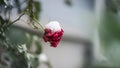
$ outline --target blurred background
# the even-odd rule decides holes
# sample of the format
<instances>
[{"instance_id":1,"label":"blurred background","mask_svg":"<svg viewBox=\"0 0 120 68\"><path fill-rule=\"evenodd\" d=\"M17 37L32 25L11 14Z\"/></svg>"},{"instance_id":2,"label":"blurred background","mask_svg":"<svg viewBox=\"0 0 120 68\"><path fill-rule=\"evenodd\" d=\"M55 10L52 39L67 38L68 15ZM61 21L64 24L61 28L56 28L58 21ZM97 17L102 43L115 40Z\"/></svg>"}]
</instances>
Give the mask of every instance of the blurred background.
<instances>
[{"instance_id":1,"label":"blurred background","mask_svg":"<svg viewBox=\"0 0 120 68\"><path fill-rule=\"evenodd\" d=\"M0 14L3 19L6 20L10 17L10 21L13 21L17 19L20 15L21 14L26 10L23 9L27 9L27 14L23 16L10 27L9 32L8 30L6 36L10 41L10 43L15 44L23 45L24 44L27 46L28 50L27 52L31 53L35 58L37 55L37 59L33 60L30 60L31 63L33 68L120 68L119 61L120 63L120 56L119 52L120 48L120 42L119 44L120 38L120 24L119 15L120 15L119 11L120 1L118 0L27 0L29 1L21 0L3 0L1 1L0 2ZM33 29L36 27L41 27L37 24L34 24L33 20L32 22L32 18L29 14L32 12L32 10L29 9L33 9L33 16L34 14L39 21L39 22L43 24L44 25L54 20L60 22L64 30L64 35L62 40L59 44L57 48L55 48L48 46L50 45L49 43L45 43L42 38L43 32L41 29ZM31 5L33 1L35 7L31 8ZM11 7L5 8L6 4L8 6L12 6L12 10ZM4 13L6 9L6 11L11 11L9 15L9 12ZM3 22L2 19L0 23ZM18 68L16 67L12 66L15 68ZM9 66L8 66L8 67L13 68ZM2 4L5 3L5 5ZM1 7L4 6L4 8ZM28 8L25 7L27 6ZM2 10L5 9L4 11Z\"/></svg>"}]
</instances>

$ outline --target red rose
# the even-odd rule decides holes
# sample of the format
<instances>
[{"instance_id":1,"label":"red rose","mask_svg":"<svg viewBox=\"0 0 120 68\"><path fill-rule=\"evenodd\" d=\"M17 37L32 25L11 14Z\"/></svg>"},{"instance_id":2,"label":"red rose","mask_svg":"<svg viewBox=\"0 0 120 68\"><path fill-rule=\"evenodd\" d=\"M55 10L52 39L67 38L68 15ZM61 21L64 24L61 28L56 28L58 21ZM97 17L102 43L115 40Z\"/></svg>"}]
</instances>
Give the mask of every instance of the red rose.
<instances>
[{"instance_id":1,"label":"red rose","mask_svg":"<svg viewBox=\"0 0 120 68\"><path fill-rule=\"evenodd\" d=\"M46 42L50 42L51 46L53 47L57 47L58 44L62 38L64 32L62 28L61 28L59 23L57 21L53 21L51 22L46 25L45 32L43 36L44 41Z\"/></svg>"}]
</instances>

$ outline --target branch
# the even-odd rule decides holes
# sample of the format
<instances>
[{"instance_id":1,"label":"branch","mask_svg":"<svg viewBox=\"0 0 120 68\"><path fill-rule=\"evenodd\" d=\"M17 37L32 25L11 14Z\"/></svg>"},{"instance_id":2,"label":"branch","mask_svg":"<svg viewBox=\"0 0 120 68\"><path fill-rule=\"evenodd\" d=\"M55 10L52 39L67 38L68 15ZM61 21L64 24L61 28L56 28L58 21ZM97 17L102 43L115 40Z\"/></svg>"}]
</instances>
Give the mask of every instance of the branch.
<instances>
[{"instance_id":1,"label":"branch","mask_svg":"<svg viewBox=\"0 0 120 68\"><path fill-rule=\"evenodd\" d=\"M20 21L20 18L26 13L22 13L17 19L12 22L12 24L18 21L19 19Z\"/></svg>"},{"instance_id":2,"label":"branch","mask_svg":"<svg viewBox=\"0 0 120 68\"><path fill-rule=\"evenodd\" d=\"M20 19L25 13L24 11L18 18L9 24L7 25L9 26L18 21L19 19L20 21Z\"/></svg>"}]
</instances>

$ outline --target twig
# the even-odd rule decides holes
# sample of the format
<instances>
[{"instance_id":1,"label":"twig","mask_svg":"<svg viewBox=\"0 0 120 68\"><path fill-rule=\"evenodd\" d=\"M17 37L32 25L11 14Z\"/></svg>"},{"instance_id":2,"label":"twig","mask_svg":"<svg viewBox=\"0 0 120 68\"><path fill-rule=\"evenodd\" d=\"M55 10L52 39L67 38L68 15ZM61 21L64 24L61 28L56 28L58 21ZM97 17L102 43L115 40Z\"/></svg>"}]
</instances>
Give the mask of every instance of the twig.
<instances>
[{"instance_id":1,"label":"twig","mask_svg":"<svg viewBox=\"0 0 120 68\"><path fill-rule=\"evenodd\" d=\"M17 19L12 22L12 24L18 21L19 19L20 21L20 18L26 13L22 13Z\"/></svg>"},{"instance_id":2,"label":"twig","mask_svg":"<svg viewBox=\"0 0 120 68\"><path fill-rule=\"evenodd\" d=\"M18 21L19 19L20 21L20 19L25 13L24 11L18 18L9 24L7 25L9 26Z\"/></svg>"}]
</instances>

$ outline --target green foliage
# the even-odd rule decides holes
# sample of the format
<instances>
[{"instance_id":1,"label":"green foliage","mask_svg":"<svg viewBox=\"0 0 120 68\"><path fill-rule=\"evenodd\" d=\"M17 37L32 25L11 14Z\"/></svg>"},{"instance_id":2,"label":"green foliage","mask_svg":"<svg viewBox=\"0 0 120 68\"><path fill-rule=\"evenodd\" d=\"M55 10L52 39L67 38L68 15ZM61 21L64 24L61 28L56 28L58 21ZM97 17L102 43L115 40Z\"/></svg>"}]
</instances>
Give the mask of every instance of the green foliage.
<instances>
[{"instance_id":1,"label":"green foliage","mask_svg":"<svg viewBox=\"0 0 120 68\"><path fill-rule=\"evenodd\" d=\"M11 45L8 41L4 40L0 40L1 44L0 42L0 65L4 68L20 68L18 67L27 68L28 67L27 63L27 59L25 58L26 56L25 55L25 51L21 52L19 50L19 46L21 45L14 45L14 47L12 43ZM19 61L18 59L19 57ZM22 66L21 67L21 65L22 65Z\"/></svg>"},{"instance_id":2,"label":"green foliage","mask_svg":"<svg viewBox=\"0 0 120 68\"><path fill-rule=\"evenodd\" d=\"M40 14L42 10L41 7L41 3L36 1L34 3L35 8L34 6L35 9L34 12L35 17L38 19L39 19L39 12Z\"/></svg>"},{"instance_id":3,"label":"green foliage","mask_svg":"<svg viewBox=\"0 0 120 68\"><path fill-rule=\"evenodd\" d=\"M20 29L21 28L11 27L7 33L7 37L10 41L12 44L16 44L12 46L15 46L19 44L19 46L20 46L19 51L22 52L20 51L25 49L20 49L22 47L23 47L22 43L23 44L25 44L24 47L25 45L27 49L27 51L25 53L25 57L27 57L27 63L30 63L30 66L33 68L37 68L39 63L37 55L38 57L39 53L40 55L42 51L42 47L41 42L38 38L37 36L30 34L25 31ZM35 51L31 49L34 47L35 49ZM23 63L25 61L24 59Z\"/></svg>"},{"instance_id":4,"label":"green foliage","mask_svg":"<svg viewBox=\"0 0 120 68\"><path fill-rule=\"evenodd\" d=\"M100 26L105 28L101 30L101 39L104 44L103 43L104 47L103 45L104 48L106 57L108 58L111 64L115 65L119 65L120 59L119 60L120 54L119 56L120 45L119 47L120 42L119 44L120 38L120 24L119 26L120 22L117 17L118 17L118 15L113 13L106 13L106 17L104 18L104 22L102 23L103 26ZM104 25L103 24L104 23Z\"/></svg>"},{"instance_id":5,"label":"green foliage","mask_svg":"<svg viewBox=\"0 0 120 68\"><path fill-rule=\"evenodd\" d=\"M42 49L41 45L39 41L35 41L36 48L37 48L35 52L35 53L39 55L40 54L42 53Z\"/></svg>"},{"instance_id":6,"label":"green foliage","mask_svg":"<svg viewBox=\"0 0 120 68\"><path fill-rule=\"evenodd\" d=\"M100 35L100 40L101 44L100 42L102 49L101 47L102 51L102 52L106 59L105 61L97 62L96 60L95 65L96 63L95 67L92 68L120 68L119 62L120 64L120 57L119 59L120 55L119 53L120 51L120 42L119 44L120 40L120 21L119 17L120 18L119 14L120 10L120 0L106 0L106 7L107 7L101 22L100 25L99 31Z\"/></svg>"},{"instance_id":7,"label":"green foliage","mask_svg":"<svg viewBox=\"0 0 120 68\"><path fill-rule=\"evenodd\" d=\"M105 13L104 17L100 25L100 31L99 29L100 33L99 31L100 35L100 38L102 50L104 57L105 55L106 60L104 61L102 61L97 64L98 66L98 68L101 67L105 68L104 67L110 68L108 67L113 68L120 68L119 62L120 64L120 57L119 59L120 55L119 53L120 49L120 42L119 44L120 40L120 25L119 14L114 12L112 12L109 10L108 9Z\"/></svg>"},{"instance_id":8,"label":"green foliage","mask_svg":"<svg viewBox=\"0 0 120 68\"><path fill-rule=\"evenodd\" d=\"M111 11L115 13L117 13L120 9L120 0L106 0L106 2L107 10Z\"/></svg>"},{"instance_id":9,"label":"green foliage","mask_svg":"<svg viewBox=\"0 0 120 68\"><path fill-rule=\"evenodd\" d=\"M27 41L28 40L25 33L24 32L24 31L13 28L10 28L8 33L7 34L8 38L9 38L11 43L16 44L25 44Z\"/></svg>"},{"instance_id":10,"label":"green foliage","mask_svg":"<svg viewBox=\"0 0 120 68\"><path fill-rule=\"evenodd\" d=\"M39 59L38 58L35 58L31 59L32 64L31 62L32 66L30 67L34 68L38 68L39 63Z\"/></svg>"},{"instance_id":11,"label":"green foliage","mask_svg":"<svg viewBox=\"0 0 120 68\"><path fill-rule=\"evenodd\" d=\"M33 22L34 23L33 19L34 17L38 19L39 19L39 15L41 11L41 6L40 2L39 2L32 0L0 0L0 68L30 68L28 67L33 68L38 68L39 63L38 58L37 56L42 53L41 41L39 41L37 36L36 35L37 39L34 38L34 35L32 35L28 33L27 32L20 29L18 29L14 27L12 27L10 28L11 25L19 20L20 20L21 17L26 14L27 15L28 15L30 22L34 26ZM14 10L17 10L17 14L20 15L19 17L12 21L11 18L11 14L12 16L11 12ZM34 52L32 49L33 45L36 48ZM28 34L29 36L25 35Z\"/></svg>"}]
</instances>

